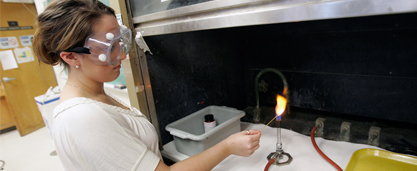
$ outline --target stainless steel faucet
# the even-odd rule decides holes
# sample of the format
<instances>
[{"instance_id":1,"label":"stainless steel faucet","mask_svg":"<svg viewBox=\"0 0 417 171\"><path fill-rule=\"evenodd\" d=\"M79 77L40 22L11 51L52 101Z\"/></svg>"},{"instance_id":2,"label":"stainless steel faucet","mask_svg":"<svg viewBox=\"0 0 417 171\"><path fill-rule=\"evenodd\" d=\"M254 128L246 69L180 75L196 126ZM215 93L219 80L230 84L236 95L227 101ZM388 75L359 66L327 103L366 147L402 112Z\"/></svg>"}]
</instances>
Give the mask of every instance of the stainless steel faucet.
<instances>
[{"instance_id":1,"label":"stainless steel faucet","mask_svg":"<svg viewBox=\"0 0 417 171\"><path fill-rule=\"evenodd\" d=\"M255 79L255 88L256 104L256 108L254 109L254 113L253 122L256 123L260 123L260 115L259 98L259 79L263 73L272 72L277 74L278 75L279 75L283 82L283 93L282 95L287 99L289 99L288 90L288 84L286 79L284 75L279 71L273 68L267 68L262 70L257 74L257 75ZM287 104L287 108L289 107ZM289 114L289 109L288 112Z\"/></svg>"}]
</instances>

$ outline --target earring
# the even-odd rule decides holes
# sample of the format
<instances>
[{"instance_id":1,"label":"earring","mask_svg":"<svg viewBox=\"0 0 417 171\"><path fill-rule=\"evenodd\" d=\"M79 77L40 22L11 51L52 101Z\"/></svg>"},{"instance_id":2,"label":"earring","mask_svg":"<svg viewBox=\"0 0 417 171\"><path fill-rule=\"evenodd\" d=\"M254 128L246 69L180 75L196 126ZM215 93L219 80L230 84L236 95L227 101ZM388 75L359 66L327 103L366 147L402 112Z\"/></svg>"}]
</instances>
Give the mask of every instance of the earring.
<instances>
[{"instance_id":1,"label":"earring","mask_svg":"<svg viewBox=\"0 0 417 171\"><path fill-rule=\"evenodd\" d=\"M80 67L77 65L74 67L78 69Z\"/></svg>"}]
</instances>

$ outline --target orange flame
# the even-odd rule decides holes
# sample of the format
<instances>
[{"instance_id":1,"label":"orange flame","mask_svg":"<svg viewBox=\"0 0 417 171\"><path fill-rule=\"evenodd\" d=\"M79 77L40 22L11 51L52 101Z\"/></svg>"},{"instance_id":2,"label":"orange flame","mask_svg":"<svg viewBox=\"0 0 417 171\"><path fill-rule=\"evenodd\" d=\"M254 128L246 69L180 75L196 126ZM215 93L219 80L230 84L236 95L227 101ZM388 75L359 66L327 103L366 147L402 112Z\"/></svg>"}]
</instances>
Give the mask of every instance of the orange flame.
<instances>
[{"instance_id":1,"label":"orange flame","mask_svg":"<svg viewBox=\"0 0 417 171\"><path fill-rule=\"evenodd\" d=\"M285 110L286 109L287 99L284 97L280 95L277 95L276 101L277 99L277 104L275 109L276 113L278 116L282 114Z\"/></svg>"}]
</instances>

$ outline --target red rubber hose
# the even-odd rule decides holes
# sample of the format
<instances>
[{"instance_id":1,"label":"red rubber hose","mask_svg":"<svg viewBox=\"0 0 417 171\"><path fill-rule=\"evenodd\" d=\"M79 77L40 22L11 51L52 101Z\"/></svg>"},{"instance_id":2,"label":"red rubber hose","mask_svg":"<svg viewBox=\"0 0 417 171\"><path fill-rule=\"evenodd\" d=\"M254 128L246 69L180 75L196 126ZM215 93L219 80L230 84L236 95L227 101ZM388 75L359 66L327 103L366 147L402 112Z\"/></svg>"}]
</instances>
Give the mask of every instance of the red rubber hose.
<instances>
[{"instance_id":1,"label":"red rubber hose","mask_svg":"<svg viewBox=\"0 0 417 171\"><path fill-rule=\"evenodd\" d=\"M268 162L264 170L264 171L268 171L270 166L275 162L274 158L271 158Z\"/></svg>"},{"instance_id":2,"label":"red rubber hose","mask_svg":"<svg viewBox=\"0 0 417 171\"><path fill-rule=\"evenodd\" d=\"M319 154L327 161L332 165L339 171L343 171L340 167L329 158L320 150L315 141L314 134L315 130L316 132L317 127L316 126L314 127L313 128L311 132L311 140L313 145Z\"/></svg>"}]
</instances>

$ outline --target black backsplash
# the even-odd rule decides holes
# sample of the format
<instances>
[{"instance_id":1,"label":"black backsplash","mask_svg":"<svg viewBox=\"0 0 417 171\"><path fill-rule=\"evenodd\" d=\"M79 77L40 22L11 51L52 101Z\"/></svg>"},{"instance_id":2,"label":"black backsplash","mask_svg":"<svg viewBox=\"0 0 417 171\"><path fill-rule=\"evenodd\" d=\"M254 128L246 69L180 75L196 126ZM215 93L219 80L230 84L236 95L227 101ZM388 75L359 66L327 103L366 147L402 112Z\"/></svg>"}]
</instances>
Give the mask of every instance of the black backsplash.
<instances>
[{"instance_id":1,"label":"black backsplash","mask_svg":"<svg viewBox=\"0 0 417 171\"><path fill-rule=\"evenodd\" d=\"M243 110L249 106L255 106L254 85L256 74L264 68L274 68L280 70L286 76L290 89L290 105L292 106L330 112L417 124L417 21L417 13L402 14L288 23L220 29L144 37L154 55L147 54L147 59L151 83L163 144L172 140L172 136L165 129L166 125L209 105L228 106ZM268 91L260 94L260 101L262 106L275 106L275 94L282 90L282 82L278 76L268 73L260 78L268 85Z\"/></svg>"},{"instance_id":2,"label":"black backsplash","mask_svg":"<svg viewBox=\"0 0 417 171\"><path fill-rule=\"evenodd\" d=\"M172 136L165 129L166 125L210 105L227 106L233 107L241 109L247 106L245 88L244 61L240 56L236 55L236 51L240 51L239 46L229 45L229 41L223 41L229 37L226 33L206 32L192 32L194 33L176 34L150 37L145 39L154 55L147 55L147 60L149 67L149 72L158 120L160 124L161 136L164 144L172 140ZM220 36L223 39L215 39Z\"/></svg>"}]
</instances>

